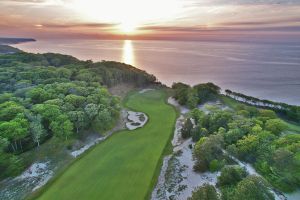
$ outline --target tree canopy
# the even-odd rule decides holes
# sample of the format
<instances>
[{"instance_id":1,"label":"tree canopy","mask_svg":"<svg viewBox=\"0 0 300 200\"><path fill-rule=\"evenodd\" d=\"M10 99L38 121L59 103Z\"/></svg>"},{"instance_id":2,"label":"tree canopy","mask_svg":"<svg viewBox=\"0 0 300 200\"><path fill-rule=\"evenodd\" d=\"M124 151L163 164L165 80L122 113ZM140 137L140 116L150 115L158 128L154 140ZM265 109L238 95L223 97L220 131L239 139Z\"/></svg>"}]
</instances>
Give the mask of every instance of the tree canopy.
<instances>
[{"instance_id":1,"label":"tree canopy","mask_svg":"<svg viewBox=\"0 0 300 200\"><path fill-rule=\"evenodd\" d=\"M119 116L120 105L117 97L113 96L108 92L107 87L113 86L118 84L129 83L139 86L150 84L156 82L156 78L146 72L125 64L116 62L106 61L94 63L90 61L81 61L71 56L50 53L42 54L36 54L21 52L17 52L13 54L0 54L0 145L1 149L0 154L0 159L6 160L0 162L1 175L4 174L2 178L13 174L24 166L18 157L19 154L33 147L38 146L51 137L55 137L59 138L63 141L75 138L84 130L92 129L97 132L103 132L111 128Z\"/></svg>"}]
</instances>

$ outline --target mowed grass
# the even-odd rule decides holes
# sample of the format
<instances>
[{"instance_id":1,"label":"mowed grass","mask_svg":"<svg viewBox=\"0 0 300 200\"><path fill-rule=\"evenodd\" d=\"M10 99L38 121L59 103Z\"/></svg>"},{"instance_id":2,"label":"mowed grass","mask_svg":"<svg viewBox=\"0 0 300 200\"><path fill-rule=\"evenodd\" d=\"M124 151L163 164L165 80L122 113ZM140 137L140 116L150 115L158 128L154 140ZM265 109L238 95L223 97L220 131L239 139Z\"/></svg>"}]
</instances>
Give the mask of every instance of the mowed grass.
<instances>
[{"instance_id":1,"label":"mowed grass","mask_svg":"<svg viewBox=\"0 0 300 200\"><path fill-rule=\"evenodd\" d=\"M124 104L129 108L146 113L149 118L148 123L142 128L132 131L122 131L115 134L105 141L99 144L70 167L56 180L52 183L38 199L47 200L55 200L53 199L65 200L141 200L145 198L150 187L152 187L151 183L158 163L166 145L172 133L176 117L175 109L171 106L165 103L165 93L160 90L154 90L142 94L134 93L129 96Z\"/></svg>"}]
</instances>

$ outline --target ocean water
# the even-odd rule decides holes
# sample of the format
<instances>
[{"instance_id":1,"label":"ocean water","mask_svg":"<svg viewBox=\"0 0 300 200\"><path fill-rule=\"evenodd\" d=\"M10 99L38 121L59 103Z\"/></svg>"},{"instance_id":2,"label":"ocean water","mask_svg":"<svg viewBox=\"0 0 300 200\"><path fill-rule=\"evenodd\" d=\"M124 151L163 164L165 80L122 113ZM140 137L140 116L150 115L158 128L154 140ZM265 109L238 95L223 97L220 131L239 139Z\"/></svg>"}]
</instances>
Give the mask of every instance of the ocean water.
<instances>
[{"instance_id":1,"label":"ocean water","mask_svg":"<svg viewBox=\"0 0 300 200\"><path fill-rule=\"evenodd\" d=\"M169 86L174 82L179 81L193 85L199 83L212 82L218 85L223 89L229 89L249 95L257 97L291 104L300 105L300 44L241 43L237 42L226 42L158 41L101 40L38 40L37 42L23 43L14 46L25 51L39 53L50 52L54 52L72 55L80 59L86 60L90 59L94 61L109 60L113 60L127 63L153 74L163 83Z\"/></svg>"}]
</instances>

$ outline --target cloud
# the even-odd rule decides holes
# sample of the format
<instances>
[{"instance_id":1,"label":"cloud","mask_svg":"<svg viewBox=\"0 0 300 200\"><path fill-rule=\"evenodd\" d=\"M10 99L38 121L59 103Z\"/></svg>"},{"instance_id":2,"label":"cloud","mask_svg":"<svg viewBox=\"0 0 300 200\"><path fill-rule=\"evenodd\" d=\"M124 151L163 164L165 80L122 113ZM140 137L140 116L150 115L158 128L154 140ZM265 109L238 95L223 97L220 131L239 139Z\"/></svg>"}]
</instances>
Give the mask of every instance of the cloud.
<instances>
[{"instance_id":1,"label":"cloud","mask_svg":"<svg viewBox=\"0 0 300 200\"><path fill-rule=\"evenodd\" d=\"M265 21L244 21L230 22L226 22L220 23L217 25L226 26L247 26L264 25L271 25L285 23L300 23L300 17L296 18L292 18L280 19Z\"/></svg>"},{"instance_id":2,"label":"cloud","mask_svg":"<svg viewBox=\"0 0 300 200\"><path fill-rule=\"evenodd\" d=\"M254 33L264 34L281 33L295 34L300 31L300 0L194 0L176 0L184 3L182 9L178 15L170 18L166 17L166 20L158 20L154 9L146 8L152 15L147 19L137 24L139 31L136 35L151 34L151 37L163 35L167 37L174 34L177 38L181 35L203 35L216 34L220 36L224 33L235 34L234 32L245 34L247 33L255 35ZM74 6L75 0L0 0L0 33L13 34L28 34L37 35L44 34L52 37L57 31L57 35L67 35L72 34L78 36L81 34L95 34L112 35L118 32L116 29L121 22L123 17L126 22L126 16L131 10L127 10L121 6L117 7L125 13L119 17L114 18L114 15L120 15L114 4L109 9L105 9L106 1L94 0L84 9L84 4L91 1L80 0L82 6ZM142 12L137 14L141 17L144 13ZM127 20L136 20L129 17Z\"/></svg>"},{"instance_id":3,"label":"cloud","mask_svg":"<svg viewBox=\"0 0 300 200\"><path fill-rule=\"evenodd\" d=\"M203 27L198 27L168 26L146 26L139 29L144 30L150 31L167 32L175 32L180 33L178 32L193 33L216 32L267 32L299 32L300 30L300 25L292 25L288 26L284 26L264 27L256 27L258 26L251 27L253 26L245 27L226 27L222 26L212 27L208 27L202 26Z\"/></svg>"},{"instance_id":4,"label":"cloud","mask_svg":"<svg viewBox=\"0 0 300 200\"><path fill-rule=\"evenodd\" d=\"M43 27L48 28L110 28L115 26L119 24L109 23L71 23L69 24L41 24Z\"/></svg>"},{"instance_id":5,"label":"cloud","mask_svg":"<svg viewBox=\"0 0 300 200\"><path fill-rule=\"evenodd\" d=\"M225 0L206 0L200 1L196 0L192 0L190 4L190 5L194 6L213 5L300 5L300 1L298 0L229 0L231 1Z\"/></svg>"},{"instance_id":6,"label":"cloud","mask_svg":"<svg viewBox=\"0 0 300 200\"><path fill-rule=\"evenodd\" d=\"M25 6L30 5L34 6L35 5L63 5L65 3L73 1L71 0L2 0L1 3L8 5L17 5L21 6L23 5Z\"/></svg>"},{"instance_id":7,"label":"cloud","mask_svg":"<svg viewBox=\"0 0 300 200\"><path fill-rule=\"evenodd\" d=\"M13 2L28 3L43 3L47 1L48 0L4 0L4 2Z\"/></svg>"}]
</instances>

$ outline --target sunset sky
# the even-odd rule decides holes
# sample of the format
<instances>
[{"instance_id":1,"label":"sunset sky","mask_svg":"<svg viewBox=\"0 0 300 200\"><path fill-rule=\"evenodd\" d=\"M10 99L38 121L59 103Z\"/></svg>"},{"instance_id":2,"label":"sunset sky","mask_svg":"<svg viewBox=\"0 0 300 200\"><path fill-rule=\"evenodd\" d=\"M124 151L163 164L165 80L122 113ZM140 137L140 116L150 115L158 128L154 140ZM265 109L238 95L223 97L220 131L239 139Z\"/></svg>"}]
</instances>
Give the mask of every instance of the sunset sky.
<instances>
[{"instance_id":1,"label":"sunset sky","mask_svg":"<svg viewBox=\"0 0 300 200\"><path fill-rule=\"evenodd\" d=\"M287 39L299 39L300 29L300 0L294 0L177 0L0 0L0 36L13 37L56 38L87 38L110 39L196 39L213 39L217 40L223 38L230 39L256 37L256 38Z\"/></svg>"}]
</instances>

